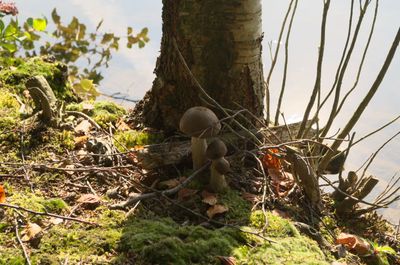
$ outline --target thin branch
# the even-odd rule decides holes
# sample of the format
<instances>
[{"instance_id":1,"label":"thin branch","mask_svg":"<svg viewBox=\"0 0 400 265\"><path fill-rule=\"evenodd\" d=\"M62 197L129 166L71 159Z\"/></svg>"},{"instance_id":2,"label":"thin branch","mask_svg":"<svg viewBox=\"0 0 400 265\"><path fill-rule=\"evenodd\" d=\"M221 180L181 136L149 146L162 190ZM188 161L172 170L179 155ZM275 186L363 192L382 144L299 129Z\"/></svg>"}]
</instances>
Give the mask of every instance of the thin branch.
<instances>
[{"instance_id":1,"label":"thin branch","mask_svg":"<svg viewBox=\"0 0 400 265\"><path fill-rule=\"evenodd\" d=\"M14 209L21 210L37 215L44 216L48 216L66 220L69 220L79 222L96 226L100 226L98 224L93 222L87 221L77 218L72 217L68 217L60 215L44 212L40 212L25 208L20 206L9 204L4 203L0 203L0 207L6 207Z\"/></svg>"},{"instance_id":2,"label":"thin branch","mask_svg":"<svg viewBox=\"0 0 400 265\"><path fill-rule=\"evenodd\" d=\"M285 43L285 57L283 75L281 89L279 97L276 111L275 116L275 126L277 126L278 125L280 110L283 98L285 87L286 86L287 72L289 56L289 48L288 50L289 44L290 35L291 31L293 22L297 8L298 0L295 0L295 2L290 20L288 28L288 30ZM269 82L268 85L269 87Z\"/></svg>"},{"instance_id":3,"label":"thin branch","mask_svg":"<svg viewBox=\"0 0 400 265\"><path fill-rule=\"evenodd\" d=\"M377 155L383 148L383 147L396 137L400 134L400 131L399 131L390 138L379 147L373 155L364 169L361 177L362 178L364 177L369 166L370 166Z\"/></svg>"},{"instance_id":4,"label":"thin branch","mask_svg":"<svg viewBox=\"0 0 400 265\"><path fill-rule=\"evenodd\" d=\"M336 114L339 102L342 84L346 71L348 65L358 37L359 31L361 27L363 19L369 3L367 0L364 4L364 7L360 13L358 21L353 35L351 43L339 75L335 89L335 94L330 114L328 120L321 133L322 137L326 136L330 129L336 116Z\"/></svg>"},{"instance_id":5,"label":"thin branch","mask_svg":"<svg viewBox=\"0 0 400 265\"><path fill-rule=\"evenodd\" d=\"M266 86L266 95L271 95L270 94L270 81L272 74L276 64L279 52L281 42L285 26L286 26L286 22L293 4L294 0L291 0L283 21L281 27L278 39L277 47L269 70L265 84ZM268 125L270 121L270 96L268 96L267 99L266 105L267 111L267 115L266 119ZM296 4L297 2L297 0L296 0Z\"/></svg>"},{"instance_id":6,"label":"thin branch","mask_svg":"<svg viewBox=\"0 0 400 265\"><path fill-rule=\"evenodd\" d=\"M18 228L18 223L17 219L14 220L15 232L17 240L20 245L22 249L25 260L28 265L31 265L31 262L29 256L23 243L19 235Z\"/></svg>"},{"instance_id":7,"label":"thin branch","mask_svg":"<svg viewBox=\"0 0 400 265\"><path fill-rule=\"evenodd\" d=\"M352 130L355 125L366 108L368 104L376 92L384 78L385 75L388 69L395 54L400 41L400 28L399 28L383 65L378 75L367 94L359 105L357 109L342 131L340 132L338 138L340 139L335 140L331 147L333 150L337 150L343 141L342 139ZM329 161L333 157L333 152L327 152L320 164L320 170L325 169Z\"/></svg>"},{"instance_id":8,"label":"thin branch","mask_svg":"<svg viewBox=\"0 0 400 265\"><path fill-rule=\"evenodd\" d=\"M317 71L316 78L313 91L308 104L304 113L303 119L298 133L296 138L301 138L304 134L304 130L307 124L311 110L314 104L317 94L320 89L321 83L322 67L325 45L325 36L327 17L330 4L330 0L328 0L324 3L323 12L321 26L321 34L320 39L319 52L317 64Z\"/></svg>"},{"instance_id":9,"label":"thin branch","mask_svg":"<svg viewBox=\"0 0 400 265\"><path fill-rule=\"evenodd\" d=\"M186 179L181 183L175 187L167 190L161 191L156 191L149 193L142 194L135 196L131 196L125 201L121 203L112 205L109 207L112 209L125 209L125 208L138 202L147 199L151 199L156 197L160 195L162 196L173 195L186 186L197 176L210 166L210 162L208 162L200 168L194 172Z\"/></svg>"},{"instance_id":10,"label":"thin branch","mask_svg":"<svg viewBox=\"0 0 400 265\"><path fill-rule=\"evenodd\" d=\"M365 60L366 56L374 30L378 11L379 1L380 0L376 0L376 2L373 20L368 38L367 43L364 50L357 74L356 79L352 87L345 95L341 101L338 108L336 112L336 116L338 114L342 108L348 96L354 91L358 84L363 65Z\"/></svg>"}]
</instances>

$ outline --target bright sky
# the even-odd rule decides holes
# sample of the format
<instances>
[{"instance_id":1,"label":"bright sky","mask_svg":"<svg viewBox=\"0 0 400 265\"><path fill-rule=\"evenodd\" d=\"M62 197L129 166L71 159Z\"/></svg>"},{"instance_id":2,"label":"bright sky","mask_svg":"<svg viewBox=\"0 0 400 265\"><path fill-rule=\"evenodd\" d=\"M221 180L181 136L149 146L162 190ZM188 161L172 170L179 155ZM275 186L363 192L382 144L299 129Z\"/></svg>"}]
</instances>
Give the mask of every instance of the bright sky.
<instances>
[{"instance_id":1,"label":"bright sky","mask_svg":"<svg viewBox=\"0 0 400 265\"><path fill-rule=\"evenodd\" d=\"M100 20L104 18L103 30L109 30L124 35L127 25L139 30L144 27L149 27L150 42L142 49L121 49L114 57L109 68L104 73L105 78L100 88L104 92L110 93L120 92L134 99L140 99L151 86L154 77L153 72L156 59L159 53L161 33L161 11L162 5L160 0L144 1L118 0L15 0L20 12L19 18L45 16L50 18L51 10L56 7L64 22L69 22L72 16L76 16L90 28L94 28ZM319 42L320 23L323 1L319 0L299 1L290 42L288 77L286 91L282 108L286 118L291 121L299 120L308 101L315 78L316 61ZM363 96L370 87L382 64L400 23L399 14L400 0L385 0L379 2L379 11L374 36L365 62L357 92L347 103L335 126L337 130L346 122ZM400 51L398 51L379 90L363 115L356 130L358 138L386 123L400 114L399 100L400 96ZM328 21L326 53L323 67L322 85L326 92L331 86L345 41L350 5L350 0L334 0L331 5ZM268 47L268 42L272 41L275 49L282 20L288 6L289 0L263 0L264 53L263 58L265 73L269 70L270 61ZM396 138L380 152L369 172L383 179L379 186L384 187L391 176L400 170L400 139ZM357 146L351 153L347 169L355 170L385 141L400 130L400 123L398 120L395 124ZM372 1L362 29L360 41L356 45L353 63L349 65L349 73L344 79L343 89L348 89L353 84L358 63L367 37L368 27L371 23L375 1ZM275 105L282 78L282 64L278 63L272 78L272 105ZM392 208L386 210L385 214L395 223L400 217L400 202ZM356 0L356 9L358 9L358 1ZM284 61L282 56L280 62Z\"/></svg>"}]
</instances>

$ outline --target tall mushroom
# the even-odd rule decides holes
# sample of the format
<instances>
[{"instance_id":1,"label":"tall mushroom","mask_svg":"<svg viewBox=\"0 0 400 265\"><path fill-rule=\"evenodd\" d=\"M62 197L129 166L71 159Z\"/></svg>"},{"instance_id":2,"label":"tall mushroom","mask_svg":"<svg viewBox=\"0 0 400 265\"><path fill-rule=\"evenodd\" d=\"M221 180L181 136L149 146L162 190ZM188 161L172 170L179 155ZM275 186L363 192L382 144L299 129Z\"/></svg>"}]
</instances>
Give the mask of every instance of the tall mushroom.
<instances>
[{"instance_id":1,"label":"tall mushroom","mask_svg":"<svg viewBox=\"0 0 400 265\"><path fill-rule=\"evenodd\" d=\"M230 166L228 161L223 157L227 154L227 149L225 143L219 139L214 139L209 145L206 151L206 157L212 160L211 169L210 188L216 192L220 192L226 189L228 185L227 184L224 175L230 170Z\"/></svg>"},{"instance_id":2,"label":"tall mushroom","mask_svg":"<svg viewBox=\"0 0 400 265\"><path fill-rule=\"evenodd\" d=\"M207 148L206 138L212 137L218 134L221 128L221 125L217 116L209 109L201 106L197 106L189 109L185 112L180 121L180 130L187 135L191 137L191 147L192 153L193 167L195 170L200 168L206 161L205 153Z\"/></svg>"}]
</instances>

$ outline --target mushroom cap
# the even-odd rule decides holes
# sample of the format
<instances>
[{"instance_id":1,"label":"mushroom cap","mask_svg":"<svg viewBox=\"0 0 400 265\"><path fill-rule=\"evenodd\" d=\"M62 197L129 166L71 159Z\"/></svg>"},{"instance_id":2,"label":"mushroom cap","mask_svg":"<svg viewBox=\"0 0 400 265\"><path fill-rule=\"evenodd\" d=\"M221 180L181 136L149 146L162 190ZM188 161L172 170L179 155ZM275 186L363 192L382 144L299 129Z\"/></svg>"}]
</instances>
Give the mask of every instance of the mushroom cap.
<instances>
[{"instance_id":1,"label":"mushroom cap","mask_svg":"<svg viewBox=\"0 0 400 265\"><path fill-rule=\"evenodd\" d=\"M206 152L206 157L212 160L218 159L225 156L227 152L227 148L225 144L222 140L218 139L214 139L208 146Z\"/></svg>"},{"instance_id":2,"label":"mushroom cap","mask_svg":"<svg viewBox=\"0 0 400 265\"><path fill-rule=\"evenodd\" d=\"M179 127L182 132L191 137L206 138L214 136L218 134L221 128L221 125L217 116L209 109L201 106L197 106L189 109L184 113L180 121Z\"/></svg>"},{"instance_id":3,"label":"mushroom cap","mask_svg":"<svg viewBox=\"0 0 400 265\"><path fill-rule=\"evenodd\" d=\"M213 161L213 163L215 170L221 174L225 174L230 171L230 163L223 157L217 160Z\"/></svg>"}]
</instances>

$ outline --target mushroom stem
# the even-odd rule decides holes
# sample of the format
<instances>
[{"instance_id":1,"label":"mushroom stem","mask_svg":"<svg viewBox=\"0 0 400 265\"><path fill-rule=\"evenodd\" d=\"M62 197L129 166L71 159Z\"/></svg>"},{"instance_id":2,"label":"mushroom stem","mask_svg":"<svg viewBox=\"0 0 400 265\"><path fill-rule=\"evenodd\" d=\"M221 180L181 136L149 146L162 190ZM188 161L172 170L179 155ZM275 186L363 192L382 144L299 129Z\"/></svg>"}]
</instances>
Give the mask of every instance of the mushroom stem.
<instances>
[{"instance_id":1,"label":"mushroom stem","mask_svg":"<svg viewBox=\"0 0 400 265\"><path fill-rule=\"evenodd\" d=\"M207 144L206 139L205 139L194 137L191 138L192 151L192 155L193 167L195 171L205 164L206 160L206 158L205 153L207 148Z\"/></svg>"},{"instance_id":2,"label":"mushroom stem","mask_svg":"<svg viewBox=\"0 0 400 265\"><path fill-rule=\"evenodd\" d=\"M211 171L210 186L213 191L218 193L224 191L228 187L224 174L219 173L215 167L216 161L217 160L213 160L211 166Z\"/></svg>"}]
</instances>

